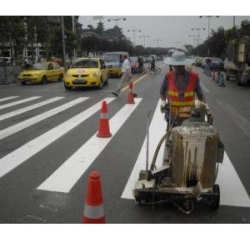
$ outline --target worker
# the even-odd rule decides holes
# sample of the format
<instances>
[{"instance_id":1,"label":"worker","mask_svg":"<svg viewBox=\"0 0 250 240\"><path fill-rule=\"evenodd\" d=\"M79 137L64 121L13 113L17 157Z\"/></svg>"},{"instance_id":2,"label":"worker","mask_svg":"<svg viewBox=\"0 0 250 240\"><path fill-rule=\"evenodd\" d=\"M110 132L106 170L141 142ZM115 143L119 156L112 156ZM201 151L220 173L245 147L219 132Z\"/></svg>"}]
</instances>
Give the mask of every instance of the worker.
<instances>
[{"instance_id":1,"label":"worker","mask_svg":"<svg viewBox=\"0 0 250 240\"><path fill-rule=\"evenodd\" d=\"M162 85L160 89L161 105L161 111L166 113L165 117L168 122L171 114L171 121L170 125L174 124L173 123L173 119L176 125L180 125L185 119L189 118L192 110L195 106L195 93L199 100L205 103L205 98L202 90L200 85L200 81L197 73L192 71L187 71L184 67L191 65L194 61L193 59L189 59L184 52L179 51L175 51L171 57L166 58L164 62L168 65L170 65L173 67L173 71L168 71L163 80ZM209 109L206 103L207 111Z\"/></svg>"},{"instance_id":2,"label":"worker","mask_svg":"<svg viewBox=\"0 0 250 240\"><path fill-rule=\"evenodd\" d=\"M225 86L224 78L224 74L220 71L222 70L218 70L217 75L216 84L217 82L219 86Z\"/></svg>"}]
</instances>

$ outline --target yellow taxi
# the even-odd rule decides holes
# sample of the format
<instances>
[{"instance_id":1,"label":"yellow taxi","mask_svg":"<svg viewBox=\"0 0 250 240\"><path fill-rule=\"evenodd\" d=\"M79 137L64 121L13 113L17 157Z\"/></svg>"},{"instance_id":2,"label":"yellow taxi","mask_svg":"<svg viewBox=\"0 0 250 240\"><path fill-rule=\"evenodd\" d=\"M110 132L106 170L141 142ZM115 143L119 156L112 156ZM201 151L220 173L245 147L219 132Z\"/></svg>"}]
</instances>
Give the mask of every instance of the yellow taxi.
<instances>
[{"instance_id":1,"label":"yellow taxi","mask_svg":"<svg viewBox=\"0 0 250 240\"><path fill-rule=\"evenodd\" d=\"M108 70L104 62L101 58L79 58L72 64L68 70L65 75L64 82L64 86L66 90L70 90L74 87L96 87L101 90L103 86L108 84L108 77L109 79Z\"/></svg>"},{"instance_id":2,"label":"yellow taxi","mask_svg":"<svg viewBox=\"0 0 250 240\"><path fill-rule=\"evenodd\" d=\"M40 63L35 63L28 68L29 69L22 70L18 76L18 79L21 84L24 85L27 83L40 83L44 84L48 82L49 81L62 81L64 77L65 71L65 69L55 62L38 62Z\"/></svg>"}]
</instances>

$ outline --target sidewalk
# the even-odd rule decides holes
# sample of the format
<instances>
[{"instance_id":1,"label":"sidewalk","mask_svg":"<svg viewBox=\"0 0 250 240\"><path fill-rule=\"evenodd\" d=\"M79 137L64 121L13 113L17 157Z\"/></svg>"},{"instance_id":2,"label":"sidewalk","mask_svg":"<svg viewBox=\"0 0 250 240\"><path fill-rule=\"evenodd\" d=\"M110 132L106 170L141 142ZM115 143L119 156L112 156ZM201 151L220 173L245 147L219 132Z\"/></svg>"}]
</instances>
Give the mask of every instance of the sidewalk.
<instances>
[{"instance_id":1,"label":"sidewalk","mask_svg":"<svg viewBox=\"0 0 250 240\"><path fill-rule=\"evenodd\" d=\"M18 77L17 79L19 72L20 74L21 68L20 66L5 66L7 67L0 66L0 85L6 84L10 84L18 82Z\"/></svg>"}]
</instances>

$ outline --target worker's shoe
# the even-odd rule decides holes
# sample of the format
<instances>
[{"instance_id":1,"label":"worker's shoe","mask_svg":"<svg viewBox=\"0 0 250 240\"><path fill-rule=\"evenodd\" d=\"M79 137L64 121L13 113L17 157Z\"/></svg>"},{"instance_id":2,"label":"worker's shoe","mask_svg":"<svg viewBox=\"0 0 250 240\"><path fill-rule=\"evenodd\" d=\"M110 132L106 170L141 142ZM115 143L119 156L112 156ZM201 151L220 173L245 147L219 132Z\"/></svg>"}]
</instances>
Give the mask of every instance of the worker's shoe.
<instances>
[{"instance_id":1,"label":"worker's shoe","mask_svg":"<svg viewBox=\"0 0 250 240\"><path fill-rule=\"evenodd\" d=\"M133 93L133 96L135 97L139 96L135 93Z\"/></svg>"}]
</instances>

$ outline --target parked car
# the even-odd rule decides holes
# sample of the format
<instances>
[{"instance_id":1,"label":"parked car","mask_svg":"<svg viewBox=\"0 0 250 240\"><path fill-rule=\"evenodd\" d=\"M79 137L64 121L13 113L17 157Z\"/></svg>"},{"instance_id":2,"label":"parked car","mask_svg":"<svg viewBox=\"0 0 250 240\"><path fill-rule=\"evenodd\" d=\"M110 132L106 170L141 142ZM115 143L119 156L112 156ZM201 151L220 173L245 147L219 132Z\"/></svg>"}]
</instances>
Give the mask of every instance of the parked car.
<instances>
[{"instance_id":1,"label":"parked car","mask_svg":"<svg viewBox=\"0 0 250 240\"><path fill-rule=\"evenodd\" d=\"M22 85L26 85L28 83L39 83L44 84L48 82L49 81L62 81L64 77L65 71L65 69L55 62L42 62L40 63L36 63L32 65L27 69L24 70L19 73L18 78L18 79Z\"/></svg>"},{"instance_id":2,"label":"parked car","mask_svg":"<svg viewBox=\"0 0 250 240\"><path fill-rule=\"evenodd\" d=\"M224 71L224 61L222 59L218 58L213 58L211 59L211 63L210 67L211 71L215 70L216 71L221 70L219 71Z\"/></svg>"},{"instance_id":3,"label":"parked car","mask_svg":"<svg viewBox=\"0 0 250 240\"><path fill-rule=\"evenodd\" d=\"M72 64L68 70L65 75L64 82L64 86L66 90L70 90L74 87L96 87L100 89L104 86L102 85L107 85L109 77L108 70L104 62L101 58L79 58L73 63Z\"/></svg>"}]
</instances>

